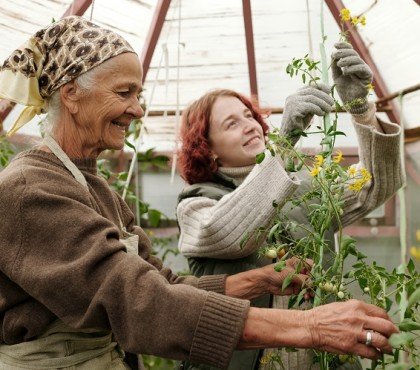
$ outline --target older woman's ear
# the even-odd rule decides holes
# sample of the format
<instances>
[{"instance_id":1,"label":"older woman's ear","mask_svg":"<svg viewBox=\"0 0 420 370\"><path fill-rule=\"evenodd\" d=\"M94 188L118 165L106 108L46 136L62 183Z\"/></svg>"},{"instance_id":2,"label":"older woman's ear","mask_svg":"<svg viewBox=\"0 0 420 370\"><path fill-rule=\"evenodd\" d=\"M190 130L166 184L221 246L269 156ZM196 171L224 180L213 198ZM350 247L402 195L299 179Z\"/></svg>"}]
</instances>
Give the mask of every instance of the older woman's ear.
<instances>
[{"instance_id":1,"label":"older woman's ear","mask_svg":"<svg viewBox=\"0 0 420 370\"><path fill-rule=\"evenodd\" d=\"M67 108L70 113L74 114L78 112L81 94L80 90L74 80L60 87L60 94L62 105Z\"/></svg>"}]
</instances>

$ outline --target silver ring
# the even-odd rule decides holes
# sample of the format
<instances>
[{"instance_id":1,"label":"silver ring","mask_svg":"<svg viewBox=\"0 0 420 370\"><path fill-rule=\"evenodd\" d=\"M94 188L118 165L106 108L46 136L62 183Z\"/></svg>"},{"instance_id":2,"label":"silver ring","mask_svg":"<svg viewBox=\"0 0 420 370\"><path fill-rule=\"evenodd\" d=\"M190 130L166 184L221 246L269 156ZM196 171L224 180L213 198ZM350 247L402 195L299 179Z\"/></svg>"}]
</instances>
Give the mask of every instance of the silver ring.
<instances>
[{"instance_id":1,"label":"silver ring","mask_svg":"<svg viewBox=\"0 0 420 370\"><path fill-rule=\"evenodd\" d=\"M372 331L367 331L366 336L366 343L365 341L366 346L371 346L372 344Z\"/></svg>"}]
</instances>

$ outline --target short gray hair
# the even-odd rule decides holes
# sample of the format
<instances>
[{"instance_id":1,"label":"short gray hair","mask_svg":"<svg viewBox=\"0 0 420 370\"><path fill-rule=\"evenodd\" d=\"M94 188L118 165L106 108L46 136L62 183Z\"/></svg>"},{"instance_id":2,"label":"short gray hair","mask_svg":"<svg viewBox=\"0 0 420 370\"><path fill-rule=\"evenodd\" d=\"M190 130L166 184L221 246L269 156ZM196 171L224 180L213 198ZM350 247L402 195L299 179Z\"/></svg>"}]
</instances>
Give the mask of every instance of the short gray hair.
<instances>
[{"instance_id":1,"label":"short gray hair","mask_svg":"<svg viewBox=\"0 0 420 370\"><path fill-rule=\"evenodd\" d=\"M60 89L57 89L50 97L46 102L47 111L47 115L46 119L42 123L42 131L45 133L52 134L54 128L60 116L61 108L62 110L60 95ZM96 81L97 75L102 72L106 71L108 68L106 62L96 67L77 77L75 81L77 85L84 93L88 94L93 87Z\"/></svg>"}]
</instances>

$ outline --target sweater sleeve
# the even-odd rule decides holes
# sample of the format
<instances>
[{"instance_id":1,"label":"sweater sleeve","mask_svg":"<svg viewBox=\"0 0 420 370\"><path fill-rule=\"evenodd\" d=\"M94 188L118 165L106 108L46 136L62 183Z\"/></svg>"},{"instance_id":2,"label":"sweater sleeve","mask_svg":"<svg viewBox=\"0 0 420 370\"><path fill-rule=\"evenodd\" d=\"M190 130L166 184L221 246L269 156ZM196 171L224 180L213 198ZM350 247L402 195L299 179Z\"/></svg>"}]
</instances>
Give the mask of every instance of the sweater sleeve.
<instances>
[{"instance_id":1,"label":"sweater sleeve","mask_svg":"<svg viewBox=\"0 0 420 370\"><path fill-rule=\"evenodd\" d=\"M372 177L370 183L357 193L347 190L344 197L345 202L342 220L343 226L348 225L359 219L383 203L397 191L405 182L405 174L402 166L400 150L401 130L400 126L378 120L375 115L376 109L374 104L370 103L369 109L366 113L358 115L353 115L352 120L355 128L359 143L359 154L360 162L354 167L359 168L364 167L371 173Z\"/></svg>"},{"instance_id":2,"label":"sweater sleeve","mask_svg":"<svg viewBox=\"0 0 420 370\"><path fill-rule=\"evenodd\" d=\"M252 253L258 249L263 241L264 237L257 238L256 233L258 229L268 225L276 214L273 205L273 201L281 205L290 197L299 185L299 180L289 177L278 158L268 153L262 164L257 164L241 185L231 193L227 194L218 201L203 197L195 197L186 199L180 202L177 209L177 217L181 232L179 243L179 249L187 257L205 257L225 259L234 259L244 257ZM248 234L249 236L246 243L241 246L241 240Z\"/></svg>"},{"instance_id":3,"label":"sweater sleeve","mask_svg":"<svg viewBox=\"0 0 420 370\"><path fill-rule=\"evenodd\" d=\"M134 224L135 220L134 215L132 211L119 195L118 193L114 193L119 203L122 215L122 219L127 230L139 236L139 243L138 247L140 256L146 261L154 266L166 280L172 284L185 284L193 286L199 289L216 292L221 294L225 294L225 286L227 275L206 275L199 278L191 275L185 276L179 276L175 274L168 268L164 266L161 260L153 255L151 242L142 228Z\"/></svg>"},{"instance_id":4,"label":"sweater sleeve","mask_svg":"<svg viewBox=\"0 0 420 370\"><path fill-rule=\"evenodd\" d=\"M13 181L0 183L0 216L7 221L0 224L0 256L0 270L23 289L68 325L75 328L96 328L100 330L112 330L121 347L129 352L150 354L177 359L188 359L196 363L203 363L222 368L227 367L233 351L240 337L248 310L249 302L198 289L193 286L178 284L168 274L158 269L139 256L128 255L119 239L118 227L94 210L83 192L70 186L49 185L49 181L30 187L29 180L21 173L12 175ZM199 281L191 285L201 286Z\"/></svg>"}]
</instances>

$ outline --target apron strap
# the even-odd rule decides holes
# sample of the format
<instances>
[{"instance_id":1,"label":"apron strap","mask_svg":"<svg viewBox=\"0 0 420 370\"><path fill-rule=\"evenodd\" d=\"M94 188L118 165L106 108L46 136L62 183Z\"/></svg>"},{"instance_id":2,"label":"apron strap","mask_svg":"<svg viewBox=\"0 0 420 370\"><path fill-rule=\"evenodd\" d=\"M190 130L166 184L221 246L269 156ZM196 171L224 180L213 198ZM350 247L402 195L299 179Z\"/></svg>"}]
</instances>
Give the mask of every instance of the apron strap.
<instances>
[{"instance_id":1,"label":"apron strap","mask_svg":"<svg viewBox=\"0 0 420 370\"><path fill-rule=\"evenodd\" d=\"M65 166L72 174L77 181L88 191L88 186L86 180L84 176L59 145L51 136L47 135L43 138L43 143L55 154L58 159L60 159Z\"/></svg>"},{"instance_id":2,"label":"apron strap","mask_svg":"<svg viewBox=\"0 0 420 370\"><path fill-rule=\"evenodd\" d=\"M88 191L89 191L88 187L87 182L84 176L74 163L70 159L68 156L54 139L49 135L45 135L43 142L56 156L72 174L77 181ZM119 212L117 211L120 227L123 232L126 232L125 228L121 219ZM114 201L115 203L115 198Z\"/></svg>"}]
</instances>

